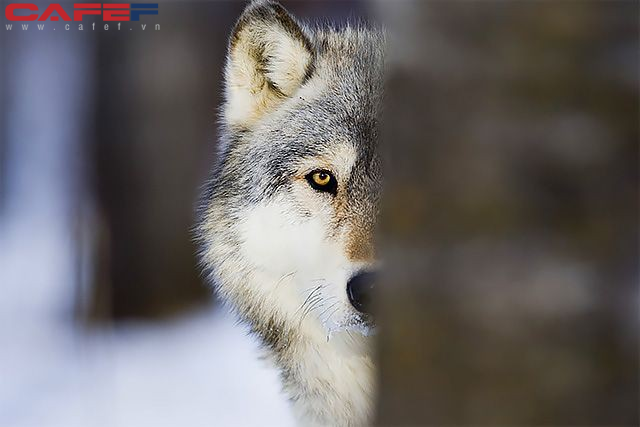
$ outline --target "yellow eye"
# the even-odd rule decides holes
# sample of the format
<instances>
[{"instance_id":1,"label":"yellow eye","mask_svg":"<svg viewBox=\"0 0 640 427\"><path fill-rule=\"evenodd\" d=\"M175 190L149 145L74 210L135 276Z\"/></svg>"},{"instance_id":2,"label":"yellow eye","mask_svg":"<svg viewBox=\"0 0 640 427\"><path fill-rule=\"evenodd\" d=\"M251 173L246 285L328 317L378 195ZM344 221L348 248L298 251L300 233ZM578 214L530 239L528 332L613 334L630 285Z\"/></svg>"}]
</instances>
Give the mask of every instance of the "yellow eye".
<instances>
[{"instance_id":1,"label":"yellow eye","mask_svg":"<svg viewBox=\"0 0 640 427\"><path fill-rule=\"evenodd\" d=\"M313 172L312 177L314 183L320 186L325 186L329 184L331 180L331 175L323 171Z\"/></svg>"},{"instance_id":2,"label":"yellow eye","mask_svg":"<svg viewBox=\"0 0 640 427\"><path fill-rule=\"evenodd\" d=\"M337 192L337 181L334 176L330 171L326 170L319 169L311 172L305 177L311 187L316 190L320 192L324 192L329 193L335 195Z\"/></svg>"}]
</instances>

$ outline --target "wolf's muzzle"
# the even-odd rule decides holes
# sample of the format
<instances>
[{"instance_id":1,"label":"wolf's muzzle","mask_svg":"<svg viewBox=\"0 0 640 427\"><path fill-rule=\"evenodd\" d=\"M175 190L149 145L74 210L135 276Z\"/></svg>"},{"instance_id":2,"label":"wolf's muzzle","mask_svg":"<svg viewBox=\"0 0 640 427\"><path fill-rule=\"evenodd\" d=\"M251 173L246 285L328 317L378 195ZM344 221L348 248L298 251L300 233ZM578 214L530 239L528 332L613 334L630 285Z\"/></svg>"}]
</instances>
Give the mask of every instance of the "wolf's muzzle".
<instances>
[{"instance_id":1,"label":"wolf's muzzle","mask_svg":"<svg viewBox=\"0 0 640 427\"><path fill-rule=\"evenodd\" d=\"M372 297L377 279L377 273L373 271L363 271L356 274L350 278L347 284L347 294L350 302L355 309L364 314L371 314Z\"/></svg>"}]
</instances>

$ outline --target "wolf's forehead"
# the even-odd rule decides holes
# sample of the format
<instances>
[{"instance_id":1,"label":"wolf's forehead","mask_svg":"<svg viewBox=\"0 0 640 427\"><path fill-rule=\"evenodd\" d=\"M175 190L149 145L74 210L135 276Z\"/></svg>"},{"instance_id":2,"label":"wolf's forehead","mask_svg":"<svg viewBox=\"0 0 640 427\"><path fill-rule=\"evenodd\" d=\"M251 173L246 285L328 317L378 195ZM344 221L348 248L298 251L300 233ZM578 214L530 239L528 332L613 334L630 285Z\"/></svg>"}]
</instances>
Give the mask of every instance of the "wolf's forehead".
<instances>
[{"instance_id":1,"label":"wolf's forehead","mask_svg":"<svg viewBox=\"0 0 640 427\"><path fill-rule=\"evenodd\" d=\"M348 69L354 69L363 68L359 71L365 74L378 75L379 68L384 61L385 37L382 31L365 28L357 28L347 27L340 30L318 30L313 34L315 51L317 60Z\"/></svg>"},{"instance_id":2,"label":"wolf's forehead","mask_svg":"<svg viewBox=\"0 0 640 427\"><path fill-rule=\"evenodd\" d=\"M330 88L343 93L342 100L347 101L355 101L369 103L377 100L382 91L382 81L384 61L384 36L382 32L366 29L359 29L347 28L340 31L320 31L315 34L316 64L316 70L318 77L328 83Z\"/></svg>"},{"instance_id":3,"label":"wolf's forehead","mask_svg":"<svg viewBox=\"0 0 640 427\"><path fill-rule=\"evenodd\" d=\"M378 59L368 57L375 54L364 49L364 53L350 45L350 55L339 55L344 52L340 45L330 50L320 50L316 71L310 80L300 90L298 98L284 108L284 115L280 117L286 124L285 128L292 131L299 143L307 149L302 152L320 154L327 149L331 150L339 143L347 143L354 146L359 155L370 149L377 137L377 127L382 96L381 74L381 65Z\"/></svg>"},{"instance_id":4,"label":"wolf's forehead","mask_svg":"<svg viewBox=\"0 0 640 427\"><path fill-rule=\"evenodd\" d=\"M336 96L330 93L326 93L309 102L302 108L292 111L286 120L286 125L278 129L278 134L288 136L279 140L279 148L293 158L303 162L307 159L335 167L348 164L350 168L356 161L369 159L377 149L377 114L374 109L368 108L361 103L346 100L341 96Z\"/></svg>"},{"instance_id":5,"label":"wolf's forehead","mask_svg":"<svg viewBox=\"0 0 640 427\"><path fill-rule=\"evenodd\" d=\"M316 104L334 119L340 121L343 126L348 126L355 143L363 142L367 143L371 139L379 114L383 89L384 43L383 33L366 29L347 28L340 31L327 31L316 34L316 80L321 88ZM310 82L312 86L316 82Z\"/></svg>"},{"instance_id":6,"label":"wolf's forehead","mask_svg":"<svg viewBox=\"0 0 640 427\"><path fill-rule=\"evenodd\" d=\"M316 64L314 72L293 99L283 105L279 112L264 123L252 138L265 143L253 148L257 150L267 149L273 154L267 161L269 168L281 169L285 163L291 167L302 162L335 159L331 162L352 167L356 162L367 170L377 154L377 128L382 92L383 43L381 34L359 29L347 29L338 31L322 31L315 34Z\"/></svg>"}]
</instances>

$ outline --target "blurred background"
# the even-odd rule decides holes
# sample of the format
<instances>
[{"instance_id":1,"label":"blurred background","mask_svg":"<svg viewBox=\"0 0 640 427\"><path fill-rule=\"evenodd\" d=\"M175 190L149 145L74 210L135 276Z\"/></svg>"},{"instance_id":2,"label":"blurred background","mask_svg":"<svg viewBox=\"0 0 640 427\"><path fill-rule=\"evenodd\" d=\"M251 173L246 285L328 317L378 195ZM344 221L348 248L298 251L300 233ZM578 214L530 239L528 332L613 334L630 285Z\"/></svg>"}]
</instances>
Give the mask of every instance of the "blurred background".
<instances>
[{"instance_id":1,"label":"blurred background","mask_svg":"<svg viewBox=\"0 0 640 427\"><path fill-rule=\"evenodd\" d=\"M389 160L382 231L388 279L380 297L384 331L380 336L381 381L380 423L411 425L638 425L638 324L638 118L639 3L615 1L476 1L444 2L380 3L381 13L393 33L384 141Z\"/></svg>"},{"instance_id":2,"label":"blurred background","mask_svg":"<svg viewBox=\"0 0 640 427\"><path fill-rule=\"evenodd\" d=\"M638 3L634 1L482 1L282 1L300 19L342 22L369 19L382 22L390 29L389 87L383 141L389 167L381 236L389 269L379 306L383 327L378 341L381 368L380 425L638 425L638 117ZM228 34L245 4L240 1L160 2L157 31L0 30L0 426L128 426L293 425L275 373L256 359L256 345L224 312L200 278L190 234L197 197L214 159L223 62Z\"/></svg>"}]
</instances>

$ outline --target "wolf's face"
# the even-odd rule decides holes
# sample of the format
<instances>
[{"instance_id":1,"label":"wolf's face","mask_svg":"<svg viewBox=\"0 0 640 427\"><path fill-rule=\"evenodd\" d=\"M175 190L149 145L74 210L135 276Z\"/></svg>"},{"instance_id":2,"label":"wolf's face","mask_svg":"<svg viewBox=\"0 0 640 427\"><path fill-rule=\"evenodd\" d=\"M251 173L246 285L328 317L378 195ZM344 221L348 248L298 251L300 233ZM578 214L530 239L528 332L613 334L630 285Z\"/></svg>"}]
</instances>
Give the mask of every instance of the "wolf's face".
<instances>
[{"instance_id":1,"label":"wolf's face","mask_svg":"<svg viewBox=\"0 0 640 427\"><path fill-rule=\"evenodd\" d=\"M369 299L374 280L375 256L373 241L381 183L380 163L377 148L377 122L382 92L383 41L380 34L364 29L309 30L302 27L278 4L259 2L246 9L231 36L226 74L226 102L223 112L224 137L220 160L205 198L204 214L200 228L204 249L204 264L211 268L220 293L248 318L317 322L325 333L348 329L367 332L370 326Z\"/></svg>"}]
</instances>

